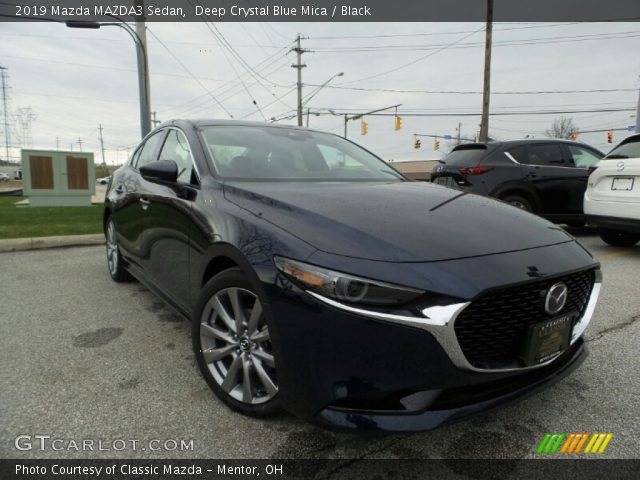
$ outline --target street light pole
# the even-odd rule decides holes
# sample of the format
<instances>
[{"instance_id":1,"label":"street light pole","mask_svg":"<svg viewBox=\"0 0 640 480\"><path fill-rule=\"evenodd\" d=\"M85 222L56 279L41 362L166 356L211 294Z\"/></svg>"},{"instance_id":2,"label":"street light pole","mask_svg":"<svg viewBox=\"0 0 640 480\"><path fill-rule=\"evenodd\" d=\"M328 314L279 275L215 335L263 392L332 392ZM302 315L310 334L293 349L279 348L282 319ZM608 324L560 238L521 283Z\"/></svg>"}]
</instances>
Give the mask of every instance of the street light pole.
<instances>
[{"instance_id":1,"label":"street light pole","mask_svg":"<svg viewBox=\"0 0 640 480\"><path fill-rule=\"evenodd\" d=\"M140 120L141 138L144 138L151 130L150 102L149 85L149 74L144 21L136 21L136 31L131 26L124 22L107 22L77 21L67 21L66 26L72 28L83 28L98 29L104 26L115 26L121 28L127 32L134 41L136 48L138 70L139 102Z\"/></svg>"},{"instance_id":2,"label":"street light pole","mask_svg":"<svg viewBox=\"0 0 640 480\"><path fill-rule=\"evenodd\" d=\"M318 87L301 103L301 107L306 106L312 98L316 95L335 78L343 76L345 72L339 72L331 77ZM306 127L309 128L309 118L310 110L311 109L307 108L307 116Z\"/></svg>"}]
</instances>

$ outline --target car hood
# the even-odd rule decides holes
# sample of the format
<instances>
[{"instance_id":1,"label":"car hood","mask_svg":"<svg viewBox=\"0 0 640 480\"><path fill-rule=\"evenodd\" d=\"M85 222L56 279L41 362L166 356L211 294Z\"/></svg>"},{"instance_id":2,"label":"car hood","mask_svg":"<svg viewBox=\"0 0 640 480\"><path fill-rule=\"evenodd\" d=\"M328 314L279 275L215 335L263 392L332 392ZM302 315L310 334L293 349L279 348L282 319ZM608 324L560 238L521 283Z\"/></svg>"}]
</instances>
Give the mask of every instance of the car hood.
<instances>
[{"instance_id":1,"label":"car hood","mask_svg":"<svg viewBox=\"0 0 640 480\"><path fill-rule=\"evenodd\" d=\"M339 255L378 261L411 262L440 261L528 249L574 240L564 230L538 217L498 201L422 182L228 182L224 186L224 193L227 200L276 225L322 251Z\"/></svg>"}]
</instances>

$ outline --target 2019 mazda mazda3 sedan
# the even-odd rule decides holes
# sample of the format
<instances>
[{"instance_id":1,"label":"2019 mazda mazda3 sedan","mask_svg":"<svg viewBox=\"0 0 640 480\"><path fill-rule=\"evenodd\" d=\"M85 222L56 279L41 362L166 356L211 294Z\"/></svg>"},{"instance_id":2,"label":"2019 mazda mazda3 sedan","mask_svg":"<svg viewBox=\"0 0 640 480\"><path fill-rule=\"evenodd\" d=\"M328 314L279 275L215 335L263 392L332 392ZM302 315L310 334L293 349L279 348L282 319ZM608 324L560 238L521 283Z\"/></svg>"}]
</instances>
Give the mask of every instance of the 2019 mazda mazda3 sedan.
<instances>
[{"instance_id":1,"label":"2019 mazda mazda3 sedan","mask_svg":"<svg viewBox=\"0 0 640 480\"><path fill-rule=\"evenodd\" d=\"M215 394L233 409L254 416L271 414L280 406L299 416L323 425L352 429L411 430L428 429L521 397L572 372L586 354L581 335L593 314L600 287L599 263L568 234L545 220L501 202L436 185L407 181L386 163L355 144L334 135L298 128L228 121L177 121L164 123L145 138L127 163L115 173L106 196L104 218L109 273L116 282L133 275L193 322L193 348L202 374Z\"/></svg>"}]
</instances>

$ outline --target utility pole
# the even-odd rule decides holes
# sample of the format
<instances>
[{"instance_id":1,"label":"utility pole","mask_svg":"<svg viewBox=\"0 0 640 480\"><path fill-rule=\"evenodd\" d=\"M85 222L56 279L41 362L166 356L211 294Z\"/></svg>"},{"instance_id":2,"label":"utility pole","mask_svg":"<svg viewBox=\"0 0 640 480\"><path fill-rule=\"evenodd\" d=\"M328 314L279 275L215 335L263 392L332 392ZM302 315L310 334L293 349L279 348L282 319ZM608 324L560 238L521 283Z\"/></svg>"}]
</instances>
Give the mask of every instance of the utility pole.
<instances>
[{"instance_id":1,"label":"utility pole","mask_svg":"<svg viewBox=\"0 0 640 480\"><path fill-rule=\"evenodd\" d=\"M148 52L146 36L146 28L145 21L146 17L144 15L136 18L135 31L138 39L136 52L137 56L140 94L144 101L140 103L141 131L143 137L147 135L151 130L150 101L150 89L148 59ZM144 5L142 0L137 0L133 3L144 12Z\"/></svg>"},{"instance_id":2,"label":"utility pole","mask_svg":"<svg viewBox=\"0 0 640 480\"><path fill-rule=\"evenodd\" d=\"M635 131L636 134L640 133L640 89L639 87L639 92L637 108L636 116Z\"/></svg>"},{"instance_id":3,"label":"utility pole","mask_svg":"<svg viewBox=\"0 0 640 480\"><path fill-rule=\"evenodd\" d=\"M487 0L486 34L485 45L484 83L483 88L483 94L482 115L480 129L480 142L487 142L489 128L488 124L489 120L490 88L491 53L492 41L493 0Z\"/></svg>"},{"instance_id":4,"label":"utility pole","mask_svg":"<svg viewBox=\"0 0 640 480\"><path fill-rule=\"evenodd\" d=\"M461 141L461 122L458 123L457 136L457 145L460 145Z\"/></svg>"},{"instance_id":5,"label":"utility pole","mask_svg":"<svg viewBox=\"0 0 640 480\"><path fill-rule=\"evenodd\" d=\"M83 143L80 137L78 139L79 151L82 152L82 143Z\"/></svg>"},{"instance_id":6,"label":"utility pole","mask_svg":"<svg viewBox=\"0 0 640 480\"><path fill-rule=\"evenodd\" d=\"M8 108L8 102L6 72L9 68L0 66L0 73L2 85L3 113L5 144L5 161L9 162L9 131Z\"/></svg>"},{"instance_id":7,"label":"utility pole","mask_svg":"<svg viewBox=\"0 0 640 480\"><path fill-rule=\"evenodd\" d=\"M156 111L152 112L152 118L151 122L154 128L159 124L162 122L156 118Z\"/></svg>"},{"instance_id":8,"label":"utility pole","mask_svg":"<svg viewBox=\"0 0 640 480\"><path fill-rule=\"evenodd\" d=\"M306 64L302 64L302 54L309 51L301 48L301 40L302 38L299 33L296 39L296 47L289 50L296 52L297 56L297 63L290 67L297 69L297 110L298 126L303 126L302 92L302 68L306 68Z\"/></svg>"},{"instance_id":9,"label":"utility pole","mask_svg":"<svg viewBox=\"0 0 640 480\"><path fill-rule=\"evenodd\" d=\"M103 136L102 131L103 133L103 128L100 123L99 126L99 130L100 136L99 138L101 147L102 157L102 167L106 167L105 151L104 149Z\"/></svg>"}]
</instances>

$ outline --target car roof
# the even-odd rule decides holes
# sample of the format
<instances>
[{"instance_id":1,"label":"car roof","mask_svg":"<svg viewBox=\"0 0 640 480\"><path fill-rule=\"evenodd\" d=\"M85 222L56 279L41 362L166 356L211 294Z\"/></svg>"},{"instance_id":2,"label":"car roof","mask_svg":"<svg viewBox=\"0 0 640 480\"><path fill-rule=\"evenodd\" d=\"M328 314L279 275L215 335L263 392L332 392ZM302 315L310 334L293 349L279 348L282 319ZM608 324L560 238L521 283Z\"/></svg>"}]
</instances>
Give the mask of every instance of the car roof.
<instances>
[{"instance_id":1,"label":"car roof","mask_svg":"<svg viewBox=\"0 0 640 480\"><path fill-rule=\"evenodd\" d=\"M324 133L329 133L317 130L291 125L252 121L248 121L229 119L215 119L205 118L203 119L175 119L167 121L160 125L158 128L169 126L189 126L193 127L214 126L235 126L258 127L264 127L301 130L308 132L309 131Z\"/></svg>"},{"instance_id":2,"label":"car roof","mask_svg":"<svg viewBox=\"0 0 640 480\"><path fill-rule=\"evenodd\" d=\"M631 135L620 142L617 146L619 146L628 143L635 142L640 140L640 133L635 134Z\"/></svg>"},{"instance_id":3,"label":"car roof","mask_svg":"<svg viewBox=\"0 0 640 480\"><path fill-rule=\"evenodd\" d=\"M467 143L456 146L452 151L460 149L486 148L491 147L497 148L502 147L511 147L532 144L558 143L562 143L570 145L578 145L585 146L594 150L600 151L599 150L589 145L584 143L566 139L548 138L542 139L524 139L500 141L490 141L486 143L477 142L473 143Z\"/></svg>"}]
</instances>

